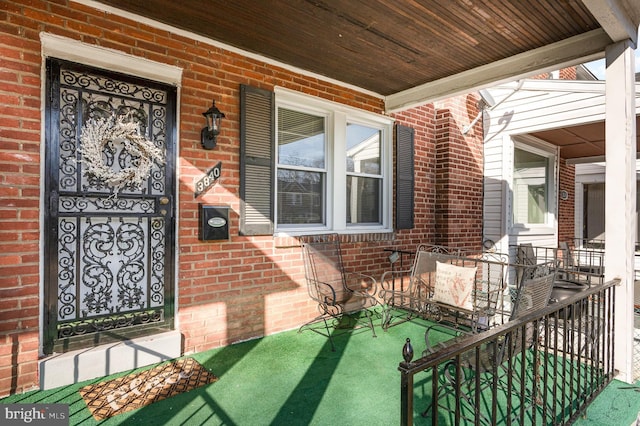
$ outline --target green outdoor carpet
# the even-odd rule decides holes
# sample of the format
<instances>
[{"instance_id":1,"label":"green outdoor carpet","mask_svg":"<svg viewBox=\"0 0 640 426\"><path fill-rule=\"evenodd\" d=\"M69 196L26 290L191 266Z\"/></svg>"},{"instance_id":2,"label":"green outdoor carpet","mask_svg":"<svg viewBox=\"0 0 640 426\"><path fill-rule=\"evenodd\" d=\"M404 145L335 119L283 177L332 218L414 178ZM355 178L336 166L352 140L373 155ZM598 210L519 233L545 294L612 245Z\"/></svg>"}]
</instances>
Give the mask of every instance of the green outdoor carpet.
<instances>
[{"instance_id":1,"label":"green outdoor carpet","mask_svg":"<svg viewBox=\"0 0 640 426\"><path fill-rule=\"evenodd\" d=\"M328 339L308 330L299 334L294 330L197 354L189 355L220 379L216 382L101 421L95 420L79 393L81 387L133 373L128 372L47 391L36 391L1 399L0 403L65 403L70 405L70 424L95 425L283 425L396 425L400 418L400 374L397 368L402 358L402 348L407 337L414 342L417 358L424 347L424 327L411 323L401 324L384 333L377 320L376 327L377 338L372 337L371 330L361 329L334 338L336 351L332 352Z\"/></svg>"},{"instance_id":2,"label":"green outdoor carpet","mask_svg":"<svg viewBox=\"0 0 640 426\"><path fill-rule=\"evenodd\" d=\"M576 426L634 426L640 424L640 382L632 385L615 380L609 385L603 391L588 408L585 416L577 420L574 424Z\"/></svg>"},{"instance_id":3,"label":"green outdoor carpet","mask_svg":"<svg viewBox=\"0 0 640 426\"><path fill-rule=\"evenodd\" d=\"M424 327L411 322L392 327L384 333L377 322L376 327L377 338L373 338L370 329L361 329L335 338L336 351L332 352L328 339L310 331L299 334L294 330L197 354L189 355L218 377L217 381L128 412L99 421L94 418L78 391L85 386L133 373L132 371L47 391L34 391L1 399L0 403L64 403L70 406L70 425L239 425L243 426L280 425L385 425L397 425L400 421L400 376L398 365L402 360L402 348L407 337L411 338L417 359L424 348ZM617 390L613 385L608 387L587 412L589 423L578 423L582 425L628 426L640 410L640 393L633 390ZM619 411L627 414L622 423L610 420L603 423L594 422L602 407ZM416 413L427 407L420 406L429 392L425 376L416 379L416 409ZM418 416L413 420L416 425L425 425L431 422Z\"/></svg>"}]
</instances>

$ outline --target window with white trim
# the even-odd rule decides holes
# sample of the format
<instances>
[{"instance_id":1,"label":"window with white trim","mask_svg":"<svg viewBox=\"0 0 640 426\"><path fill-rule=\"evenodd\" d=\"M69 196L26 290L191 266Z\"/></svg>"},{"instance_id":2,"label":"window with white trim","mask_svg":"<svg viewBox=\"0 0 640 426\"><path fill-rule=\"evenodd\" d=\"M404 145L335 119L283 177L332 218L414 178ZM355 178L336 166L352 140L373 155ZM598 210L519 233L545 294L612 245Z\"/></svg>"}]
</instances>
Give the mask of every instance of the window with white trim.
<instances>
[{"instance_id":1,"label":"window with white trim","mask_svg":"<svg viewBox=\"0 0 640 426\"><path fill-rule=\"evenodd\" d=\"M527 144L516 142L514 147L513 164L512 197L512 218L514 225L538 226L543 225L552 226L554 219L555 203L553 197L555 193L555 154Z\"/></svg>"},{"instance_id":2,"label":"window with white trim","mask_svg":"<svg viewBox=\"0 0 640 426\"><path fill-rule=\"evenodd\" d=\"M276 162L276 198L275 219L276 231L284 232L331 231L359 232L391 230L392 162L392 122L390 118L354 109L327 101L283 90L276 92Z\"/></svg>"}]
</instances>

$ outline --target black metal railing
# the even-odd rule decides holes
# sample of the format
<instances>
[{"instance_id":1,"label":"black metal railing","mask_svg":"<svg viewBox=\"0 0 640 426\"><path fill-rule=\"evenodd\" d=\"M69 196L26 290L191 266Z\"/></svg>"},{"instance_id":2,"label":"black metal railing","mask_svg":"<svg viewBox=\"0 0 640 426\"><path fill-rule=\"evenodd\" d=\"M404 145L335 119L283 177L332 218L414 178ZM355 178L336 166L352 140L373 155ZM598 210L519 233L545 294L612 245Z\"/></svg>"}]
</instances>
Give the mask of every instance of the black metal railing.
<instances>
[{"instance_id":1,"label":"black metal railing","mask_svg":"<svg viewBox=\"0 0 640 426\"><path fill-rule=\"evenodd\" d=\"M606 283L594 286L541 310L481 333L454 337L421 358L412 361L413 349L406 345L403 351L405 362L400 362L401 382L401 425L413 425L414 417L424 424L507 424L569 424L577 418L614 377L613 359L614 355L615 286L621 281L613 280Z\"/></svg>"}]
</instances>

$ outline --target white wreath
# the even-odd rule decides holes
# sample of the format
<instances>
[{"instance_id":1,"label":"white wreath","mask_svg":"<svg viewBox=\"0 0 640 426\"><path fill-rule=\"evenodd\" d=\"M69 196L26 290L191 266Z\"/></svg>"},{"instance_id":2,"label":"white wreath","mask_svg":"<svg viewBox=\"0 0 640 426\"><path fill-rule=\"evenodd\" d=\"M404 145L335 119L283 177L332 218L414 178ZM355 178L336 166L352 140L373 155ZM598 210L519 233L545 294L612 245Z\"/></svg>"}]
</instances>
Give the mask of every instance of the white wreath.
<instances>
[{"instance_id":1,"label":"white wreath","mask_svg":"<svg viewBox=\"0 0 640 426\"><path fill-rule=\"evenodd\" d=\"M113 116L110 118L97 120L91 119L87 121L83 127L80 139L82 144L79 150L82 155L82 161L85 165L82 172L86 175L91 175L101 180L113 188L115 193L128 186L139 188L149 177L153 163L164 164L163 151L139 133L138 123L132 122L126 122ZM104 147L110 142L114 144L122 144L124 150L134 157L140 159L129 166L117 172L105 164L103 156Z\"/></svg>"}]
</instances>

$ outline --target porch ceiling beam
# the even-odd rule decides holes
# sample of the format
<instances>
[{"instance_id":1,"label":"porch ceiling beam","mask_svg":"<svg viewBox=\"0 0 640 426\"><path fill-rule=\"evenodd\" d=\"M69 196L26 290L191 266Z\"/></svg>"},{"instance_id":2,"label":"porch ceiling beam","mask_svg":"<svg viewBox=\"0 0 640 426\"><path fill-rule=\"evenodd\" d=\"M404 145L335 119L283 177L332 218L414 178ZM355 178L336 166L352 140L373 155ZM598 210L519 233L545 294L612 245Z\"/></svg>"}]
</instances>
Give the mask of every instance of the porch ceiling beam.
<instances>
[{"instance_id":1,"label":"porch ceiling beam","mask_svg":"<svg viewBox=\"0 0 640 426\"><path fill-rule=\"evenodd\" d=\"M580 63L602 58L606 47L612 43L611 39L603 29L599 28L558 42L456 74L421 85L385 97L386 113L395 112L427 103L480 89L488 86L510 81Z\"/></svg>"},{"instance_id":2,"label":"porch ceiling beam","mask_svg":"<svg viewBox=\"0 0 640 426\"><path fill-rule=\"evenodd\" d=\"M631 40L634 47L637 45L638 27L634 26L631 18L626 13L621 5L619 0L582 0L583 3L600 24L604 30L614 42L622 41L627 39Z\"/></svg>"}]
</instances>

